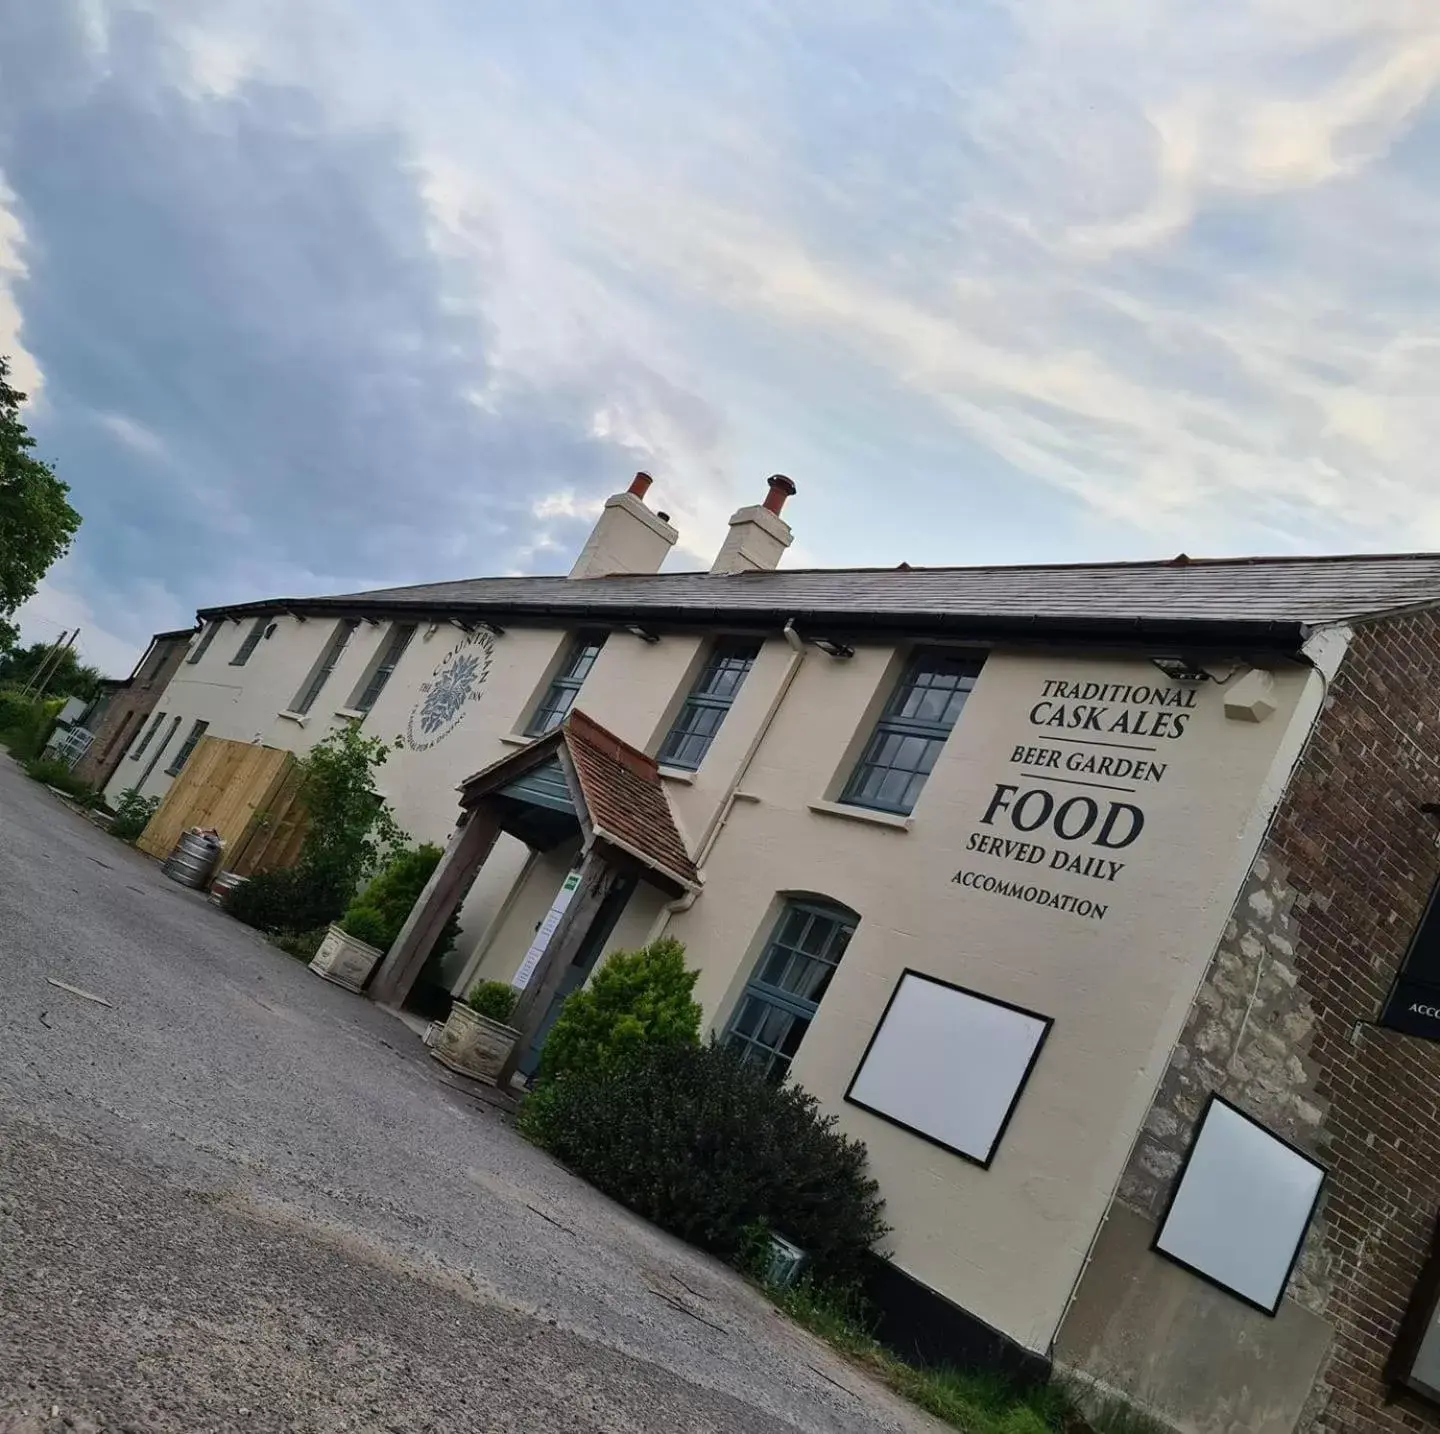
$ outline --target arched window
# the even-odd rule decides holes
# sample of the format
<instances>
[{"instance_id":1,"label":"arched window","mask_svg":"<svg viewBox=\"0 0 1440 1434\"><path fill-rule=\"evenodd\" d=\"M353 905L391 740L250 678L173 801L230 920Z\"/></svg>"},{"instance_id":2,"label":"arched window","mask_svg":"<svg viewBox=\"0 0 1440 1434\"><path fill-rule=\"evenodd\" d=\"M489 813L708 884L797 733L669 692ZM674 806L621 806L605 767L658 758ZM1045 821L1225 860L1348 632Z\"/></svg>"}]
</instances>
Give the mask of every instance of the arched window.
<instances>
[{"instance_id":1,"label":"arched window","mask_svg":"<svg viewBox=\"0 0 1440 1434\"><path fill-rule=\"evenodd\" d=\"M816 898L794 897L787 899L753 974L738 1004L725 1041L742 1050L745 1061L760 1065L768 1079L782 1080L820 1004L860 918L847 908Z\"/></svg>"}]
</instances>

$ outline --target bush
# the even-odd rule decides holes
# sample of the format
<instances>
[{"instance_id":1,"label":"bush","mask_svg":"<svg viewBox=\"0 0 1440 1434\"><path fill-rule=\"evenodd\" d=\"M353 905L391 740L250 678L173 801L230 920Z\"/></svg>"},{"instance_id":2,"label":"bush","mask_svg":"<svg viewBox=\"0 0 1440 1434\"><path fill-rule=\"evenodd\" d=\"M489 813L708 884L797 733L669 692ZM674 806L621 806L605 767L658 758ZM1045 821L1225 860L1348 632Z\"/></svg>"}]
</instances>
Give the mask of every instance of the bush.
<instances>
[{"instance_id":1,"label":"bush","mask_svg":"<svg viewBox=\"0 0 1440 1434\"><path fill-rule=\"evenodd\" d=\"M32 779L60 790L85 805L92 805L98 801L98 795L90 784L74 775L67 763L61 760L36 758L26 761L25 770Z\"/></svg>"},{"instance_id":2,"label":"bush","mask_svg":"<svg viewBox=\"0 0 1440 1434\"><path fill-rule=\"evenodd\" d=\"M520 994L508 984L497 981L485 981L474 986L465 998L466 1004L479 1015L502 1024L509 1023Z\"/></svg>"},{"instance_id":3,"label":"bush","mask_svg":"<svg viewBox=\"0 0 1440 1434\"><path fill-rule=\"evenodd\" d=\"M159 807L161 800L159 796L145 797L135 788L129 788L118 799L115 815L111 822L109 829L112 835L132 844L139 838Z\"/></svg>"},{"instance_id":4,"label":"bush","mask_svg":"<svg viewBox=\"0 0 1440 1434\"><path fill-rule=\"evenodd\" d=\"M556 1080L570 1073L598 1074L654 1046L698 1045L702 1012L691 996L698 973L685 970L683 944L665 937L645 949L609 956L588 986L568 998L548 1037L541 1055L539 1077L542 1083Z\"/></svg>"},{"instance_id":5,"label":"bush","mask_svg":"<svg viewBox=\"0 0 1440 1434\"><path fill-rule=\"evenodd\" d=\"M350 905L339 924L352 937L386 951L393 945L412 909L439 863L443 854L441 847L428 843L396 854ZM444 954L454 946L460 931L458 919L453 914L434 947L435 954Z\"/></svg>"},{"instance_id":6,"label":"bush","mask_svg":"<svg viewBox=\"0 0 1440 1434\"><path fill-rule=\"evenodd\" d=\"M280 932L270 938L273 945L307 964L314 959L327 933L326 928L322 927L312 931L298 933Z\"/></svg>"},{"instance_id":7,"label":"bush","mask_svg":"<svg viewBox=\"0 0 1440 1434\"><path fill-rule=\"evenodd\" d=\"M544 1083L522 1108L522 1128L585 1179L661 1227L730 1261L739 1261L753 1245L756 1225L781 1233L807 1251L816 1279L843 1283L859 1277L865 1255L887 1232L877 1183L867 1174L865 1146L836 1132L834 1116L821 1116L816 1099L792 1083L771 1084L727 1047L670 1042L626 1051L626 1058Z\"/></svg>"},{"instance_id":8,"label":"bush","mask_svg":"<svg viewBox=\"0 0 1440 1434\"><path fill-rule=\"evenodd\" d=\"M62 699L43 700L20 696L14 692L0 693L0 739L18 760L25 761L38 759L54 728L56 716L63 705Z\"/></svg>"},{"instance_id":9,"label":"bush","mask_svg":"<svg viewBox=\"0 0 1440 1434\"><path fill-rule=\"evenodd\" d=\"M231 889L222 904L227 913L244 923L268 933L284 932L301 933L328 926L344 912L351 891L327 873L298 868L258 874Z\"/></svg>"}]
</instances>

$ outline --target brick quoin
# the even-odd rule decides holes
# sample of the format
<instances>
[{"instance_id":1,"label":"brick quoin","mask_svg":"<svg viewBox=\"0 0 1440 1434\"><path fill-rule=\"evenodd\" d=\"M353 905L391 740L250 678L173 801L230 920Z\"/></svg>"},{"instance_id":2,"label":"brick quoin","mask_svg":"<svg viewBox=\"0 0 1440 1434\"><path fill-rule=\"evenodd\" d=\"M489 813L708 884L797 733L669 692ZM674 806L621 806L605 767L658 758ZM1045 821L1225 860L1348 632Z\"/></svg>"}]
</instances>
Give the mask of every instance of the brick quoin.
<instances>
[{"instance_id":1,"label":"brick quoin","mask_svg":"<svg viewBox=\"0 0 1440 1434\"><path fill-rule=\"evenodd\" d=\"M1440 617L1427 613L1380 621L1358 628L1213 960L1122 1185L1121 1202L1152 1217L1158 1215L1205 1094L1214 1088L1317 1157L1330 1172L1324 1195L1288 1293L1336 1331L1318 1381L1296 1428L1304 1434L1363 1434L1440 1428L1440 1413L1394 1400L1382 1374L1431 1240L1440 1199L1440 1045L1374 1026L1440 872L1436 822L1418 808L1440 799Z\"/></svg>"}]
</instances>

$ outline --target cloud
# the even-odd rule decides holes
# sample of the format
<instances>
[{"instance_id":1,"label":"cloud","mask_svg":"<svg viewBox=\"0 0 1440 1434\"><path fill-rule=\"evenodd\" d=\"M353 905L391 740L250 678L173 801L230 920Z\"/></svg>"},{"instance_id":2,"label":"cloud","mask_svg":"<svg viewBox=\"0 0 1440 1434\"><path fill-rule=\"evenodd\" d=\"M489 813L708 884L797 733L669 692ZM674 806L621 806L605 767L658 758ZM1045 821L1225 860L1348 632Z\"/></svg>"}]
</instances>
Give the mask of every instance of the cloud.
<instances>
[{"instance_id":1,"label":"cloud","mask_svg":"<svg viewBox=\"0 0 1440 1434\"><path fill-rule=\"evenodd\" d=\"M24 228L14 213L15 195L8 188L0 170L0 355L8 359L11 385L28 395L32 404L38 401L43 377L33 356L25 348L22 335L23 318L15 296L16 284L25 278L27 270L23 257L25 239Z\"/></svg>"},{"instance_id":2,"label":"cloud","mask_svg":"<svg viewBox=\"0 0 1440 1434\"><path fill-rule=\"evenodd\" d=\"M159 609L279 593L568 566L600 501L645 467L683 536L674 562L706 567L731 513L779 469L800 483L792 514L806 562L959 562L1440 543L1429 461L1440 435L1440 199L1430 181L1440 144L1440 11L1401 0L1095 0L995 0L990 6L829 4L680 7L630 0L558 23L547 5L492 12L438 0L54 0L0 20L0 339L18 326L46 393L35 427L87 516L68 584L138 644Z\"/></svg>"}]
</instances>

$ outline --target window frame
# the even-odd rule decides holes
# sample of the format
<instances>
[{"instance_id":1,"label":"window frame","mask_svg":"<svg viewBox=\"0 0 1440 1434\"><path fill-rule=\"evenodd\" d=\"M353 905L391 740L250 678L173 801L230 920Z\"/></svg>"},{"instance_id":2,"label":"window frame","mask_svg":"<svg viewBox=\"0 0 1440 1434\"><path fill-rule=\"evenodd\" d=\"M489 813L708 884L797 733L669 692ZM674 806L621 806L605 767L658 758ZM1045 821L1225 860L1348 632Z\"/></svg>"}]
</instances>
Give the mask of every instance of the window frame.
<instances>
[{"instance_id":1,"label":"window frame","mask_svg":"<svg viewBox=\"0 0 1440 1434\"><path fill-rule=\"evenodd\" d=\"M337 621L316 663L287 710L298 716L307 716L338 665L360 623L360 619L341 618Z\"/></svg>"},{"instance_id":2,"label":"window frame","mask_svg":"<svg viewBox=\"0 0 1440 1434\"><path fill-rule=\"evenodd\" d=\"M186 665L193 665L200 662L223 624L223 619L215 619L206 624L193 651L186 657Z\"/></svg>"},{"instance_id":3,"label":"window frame","mask_svg":"<svg viewBox=\"0 0 1440 1434\"><path fill-rule=\"evenodd\" d=\"M181 773L197 746L208 730L209 722L203 719L195 719L189 732L180 746L170 764L165 770L166 775L177 776Z\"/></svg>"},{"instance_id":4,"label":"window frame","mask_svg":"<svg viewBox=\"0 0 1440 1434\"><path fill-rule=\"evenodd\" d=\"M240 667L246 665L258 646L273 619L268 616L262 616L255 619L230 661L229 665Z\"/></svg>"},{"instance_id":5,"label":"window frame","mask_svg":"<svg viewBox=\"0 0 1440 1434\"><path fill-rule=\"evenodd\" d=\"M380 649L375 660L351 696L348 706L350 711L368 714L385 688L408 649L418 629L417 623L392 622L384 644Z\"/></svg>"},{"instance_id":6,"label":"window frame","mask_svg":"<svg viewBox=\"0 0 1440 1434\"><path fill-rule=\"evenodd\" d=\"M725 1029L724 1045L740 1048L743 1064L762 1064L765 1079L784 1079L814 1019L861 921L858 914L841 904L823 898L798 896L785 897ZM817 962L830 968L818 997L811 998L762 978L773 960L780 952L789 953L780 977L788 975L797 958L804 962ZM753 1003L791 1016L778 1043L772 1046L756 1039L769 1017L768 1010L757 1019L753 1033L739 1030ZM818 951L808 952L803 947L810 930L808 923L793 942L782 939L796 914L832 924ZM787 1055L781 1048L798 1021L802 1023L794 1049ZM839 939L839 953L831 961L829 957Z\"/></svg>"},{"instance_id":7,"label":"window frame","mask_svg":"<svg viewBox=\"0 0 1440 1434\"><path fill-rule=\"evenodd\" d=\"M570 639L562 661L534 706L523 733L530 738L542 737L561 725L573 708L583 686L603 650L609 634L603 630L586 629L575 633ZM576 671L583 662L584 669L577 678ZM561 694L568 694L561 706L560 701Z\"/></svg>"},{"instance_id":8,"label":"window frame","mask_svg":"<svg viewBox=\"0 0 1440 1434\"><path fill-rule=\"evenodd\" d=\"M984 657L939 647L924 647L911 651L850 770L838 800L842 805L904 817L912 815L936 762L960 718L984 666ZM929 664L951 664L963 670L956 673L957 681L952 691L962 697L952 716L936 720L904 715L904 709L914 693L925 689L916 682ZM876 760L890 737L918 739L929 743L919 766L913 768L885 765ZM908 771L907 800L885 802L863 794L865 785L876 771L887 774ZM947 690L927 683L929 690ZM909 789L919 779L912 793Z\"/></svg>"},{"instance_id":9,"label":"window frame","mask_svg":"<svg viewBox=\"0 0 1440 1434\"><path fill-rule=\"evenodd\" d=\"M755 664L763 647L763 640L735 636L717 638L711 644L705 660L661 742L657 758L659 765L685 771L698 771ZM722 695L705 689L725 674L739 670L728 693ZM717 713L713 729L706 734L685 725L703 720L701 714ZM697 741L704 743L691 761L686 754L688 745Z\"/></svg>"},{"instance_id":10,"label":"window frame","mask_svg":"<svg viewBox=\"0 0 1440 1434\"><path fill-rule=\"evenodd\" d=\"M162 725L167 714L163 711L159 711L148 725L143 727L133 749L129 754L131 760L139 760L148 748Z\"/></svg>"}]
</instances>

